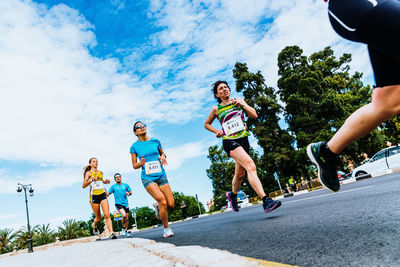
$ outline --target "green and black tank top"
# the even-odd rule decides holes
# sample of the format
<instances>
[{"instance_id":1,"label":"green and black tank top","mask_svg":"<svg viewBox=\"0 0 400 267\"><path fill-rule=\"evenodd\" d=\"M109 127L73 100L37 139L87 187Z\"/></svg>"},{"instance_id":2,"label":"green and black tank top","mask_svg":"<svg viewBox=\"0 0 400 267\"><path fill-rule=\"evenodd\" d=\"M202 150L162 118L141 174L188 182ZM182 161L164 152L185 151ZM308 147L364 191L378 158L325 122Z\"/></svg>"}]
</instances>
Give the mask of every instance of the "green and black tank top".
<instances>
[{"instance_id":1,"label":"green and black tank top","mask_svg":"<svg viewBox=\"0 0 400 267\"><path fill-rule=\"evenodd\" d=\"M218 103L217 108L218 108L217 117L221 124L223 133L223 140L228 139L236 139L245 137L250 135L249 131L247 130L247 126L245 122L244 113L243 109L239 106L231 104L224 106Z\"/></svg>"}]
</instances>

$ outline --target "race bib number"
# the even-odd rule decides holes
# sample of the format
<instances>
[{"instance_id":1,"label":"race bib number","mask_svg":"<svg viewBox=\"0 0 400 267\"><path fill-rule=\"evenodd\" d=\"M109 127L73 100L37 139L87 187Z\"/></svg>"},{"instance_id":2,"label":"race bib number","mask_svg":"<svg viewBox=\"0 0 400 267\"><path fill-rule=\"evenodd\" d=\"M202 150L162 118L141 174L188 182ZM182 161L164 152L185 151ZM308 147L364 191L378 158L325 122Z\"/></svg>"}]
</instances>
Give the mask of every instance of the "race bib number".
<instances>
[{"instance_id":1,"label":"race bib number","mask_svg":"<svg viewBox=\"0 0 400 267\"><path fill-rule=\"evenodd\" d=\"M146 162L145 165L145 171L147 175L151 174L158 173L162 172L161 164L160 161L152 161L150 162Z\"/></svg>"},{"instance_id":2,"label":"race bib number","mask_svg":"<svg viewBox=\"0 0 400 267\"><path fill-rule=\"evenodd\" d=\"M96 181L92 182L93 191L94 190L104 189L104 186L102 181Z\"/></svg>"},{"instance_id":3,"label":"race bib number","mask_svg":"<svg viewBox=\"0 0 400 267\"><path fill-rule=\"evenodd\" d=\"M236 133L245 129L245 126L239 114L238 116L235 116L230 119L222 124L222 126L226 135L228 136L233 135Z\"/></svg>"}]
</instances>

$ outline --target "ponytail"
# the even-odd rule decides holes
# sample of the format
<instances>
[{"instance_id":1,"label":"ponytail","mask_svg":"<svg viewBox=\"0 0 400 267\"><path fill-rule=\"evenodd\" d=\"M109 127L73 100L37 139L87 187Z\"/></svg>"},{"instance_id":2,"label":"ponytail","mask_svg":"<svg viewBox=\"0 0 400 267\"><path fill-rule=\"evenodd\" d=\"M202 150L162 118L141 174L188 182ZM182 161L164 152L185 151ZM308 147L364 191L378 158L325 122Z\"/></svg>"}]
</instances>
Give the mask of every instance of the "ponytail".
<instances>
[{"instance_id":1,"label":"ponytail","mask_svg":"<svg viewBox=\"0 0 400 267\"><path fill-rule=\"evenodd\" d=\"M83 171L84 169L83 174L83 175L85 179L85 174L89 171L91 170L91 166L90 165L86 165L87 166L83 167ZM91 160L94 159L95 159L95 157L91 157L89 160L89 164L90 164Z\"/></svg>"}]
</instances>

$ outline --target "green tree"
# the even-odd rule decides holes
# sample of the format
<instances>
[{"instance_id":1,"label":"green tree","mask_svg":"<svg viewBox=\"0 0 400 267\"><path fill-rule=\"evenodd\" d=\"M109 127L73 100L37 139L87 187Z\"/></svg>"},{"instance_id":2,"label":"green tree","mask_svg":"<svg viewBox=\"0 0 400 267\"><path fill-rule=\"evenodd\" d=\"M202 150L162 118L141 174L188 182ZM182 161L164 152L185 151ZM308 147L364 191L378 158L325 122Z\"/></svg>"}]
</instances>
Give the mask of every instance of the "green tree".
<instances>
[{"instance_id":1,"label":"green tree","mask_svg":"<svg viewBox=\"0 0 400 267\"><path fill-rule=\"evenodd\" d=\"M12 242L15 236L16 236L12 229L6 228L4 229L0 229L0 254L11 252L13 249L13 247Z\"/></svg>"},{"instance_id":2,"label":"green tree","mask_svg":"<svg viewBox=\"0 0 400 267\"><path fill-rule=\"evenodd\" d=\"M152 209L146 206L147 207L137 207L132 211L136 212L137 228L138 229L145 228L153 225L157 225L158 223L158 221L155 215L155 211Z\"/></svg>"},{"instance_id":3,"label":"green tree","mask_svg":"<svg viewBox=\"0 0 400 267\"><path fill-rule=\"evenodd\" d=\"M33 228L33 232L35 233L33 240L33 244L34 246L38 246L54 242L55 240L55 236L56 236L54 231L50 229L50 223L46 225L45 224L41 225L38 225Z\"/></svg>"},{"instance_id":4,"label":"green tree","mask_svg":"<svg viewBox=\"0 0 400 267\"><path fill-rule=\"evenodd\" d=\"M169 209L169 221L173 221L182 220L183 218L182 212L180 207L181 205L182 200L186 203L187 207L187 216L192 216L199 215L199 210L198 205L199 203L202 214L206 212L202 203L197 201L197 199L193 196L187 196L182 193L177 192L173 192L174 199L175 203L175 207L173 209Z\"/></svg>"},{"instance_id":5,"label":"green tree","mask_svg":"<svg viewBox=\"0 0 400 267\"><path fill-rule=\"evenodd\" d=\"M80 227L80 223L78 222L74 219L68 219L63 221L63 226L59 227L57 235L60 237L60 240L68 240L88 236L90 235L88 231L83 229Z\"/></svg>"},{"instance_id":6,"label":"green tree","mask_svg":"<svg viewBox=\"0 0 400 267\"><path fill-rule=\"evenodd\" d=\"M303 51L297 46L288 46L282 50L278 57L279 76L278 85L280 98L284 104L284 114L285 120L288 125L288 130L295 139L296 153L292 156L298 167L302 169L303 176L307 174L305 166L309 164L305 150L307 145L314 141L329 140L344 122L347 117L357 109L370 101L372 87L363 85L361 81L362 74L358 72L350 74L350 68L348 64L351 60L351 54L344 54L340 57L336 58L332 49L328 47L307 57L303 55ZM376 151L382 147L382 133L377 129L367 136L351 145L343 152L344 158L351 159L357 162L361 157L362 153L372 149Z\"/></svg>"},{"instance_id":7,"label":"green tree","mask_svg":"<svg viewBox=\"0 0 400 267\"><path fill-rule=\"evenodd\" d=\"M389 141L393 144L391 145L396 145L400 143L400 115L397 115L383 124L384 126L383 130L385 135L385 140L388 141ZM367 154L371 156L373 155L371 154Z\"/></svg>"},{"instance_id":8,"label":"green tree","mask_svg":"<svg viewBox=\"0 0 400 267\"><path fill-rule=\"evenodd\" d=\"M16 246L18 250L19 249L24 249L28 247L28 232L26 227L24 225L22 228L18 230L15 234L15 238L13 241L13 246ZM35 232L33 231L31 231L31 239L33 240L35 236Z\"/></svg>"}]
</instances>

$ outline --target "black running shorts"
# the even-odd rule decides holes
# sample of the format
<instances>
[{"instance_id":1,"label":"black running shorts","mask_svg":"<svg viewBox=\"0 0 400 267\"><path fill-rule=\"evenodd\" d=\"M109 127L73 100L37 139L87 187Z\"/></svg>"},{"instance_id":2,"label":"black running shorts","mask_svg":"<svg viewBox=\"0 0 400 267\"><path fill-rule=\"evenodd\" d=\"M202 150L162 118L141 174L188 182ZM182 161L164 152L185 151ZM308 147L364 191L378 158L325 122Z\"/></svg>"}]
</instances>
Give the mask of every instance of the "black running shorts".
<instances>
[{"instance_id":1,"label":"black running shorts","mask_svg":"<svg viewBox=\"0 0 400 267\"><path fill-rule=\"evenodd\" d=\"M129 207L125 207L125 206L119 204L115 204L115 206L118 211L122 209L128 214L129 214Z\"/></svg>"},{"instance_id":2,"label":"black running shorts","mask_svg":"<svg viewBox=\"0 0 400 267\"><path fill-rule=\"evenodd\" d=\"M343 37L352 41L361 42L367 44L372 66L374 71L376 85L379 87L391 85L400 85L400 47L397 41L400 35L400 0L329 0L329 16L331 24L335 31Z\"/></svg>"},{"instance_id":3,"label":"black running shorts","mask_svg":"<svg viewBox=\"0 0 400 267\"><path fill-rule=\"evenodd\" d=\"M223 142L223 148L228 155L229 157L231 151L241 146L247 153L249 153L250 147L247 135L246 137L241 138L237 139L224 139Z\"/></svg>"},{"instance_id":4,"label":"black running shorts","mask_svg":"<svg viewBox=\"0 0 400 267\"><path fill-rule=\"evenodd\" d=\"M107 199L107 197L105 193L103 193L99 195L91 195L90 198L90 202L93 204L100 204L102 200Z\"/></svg>"}]
</instances>

